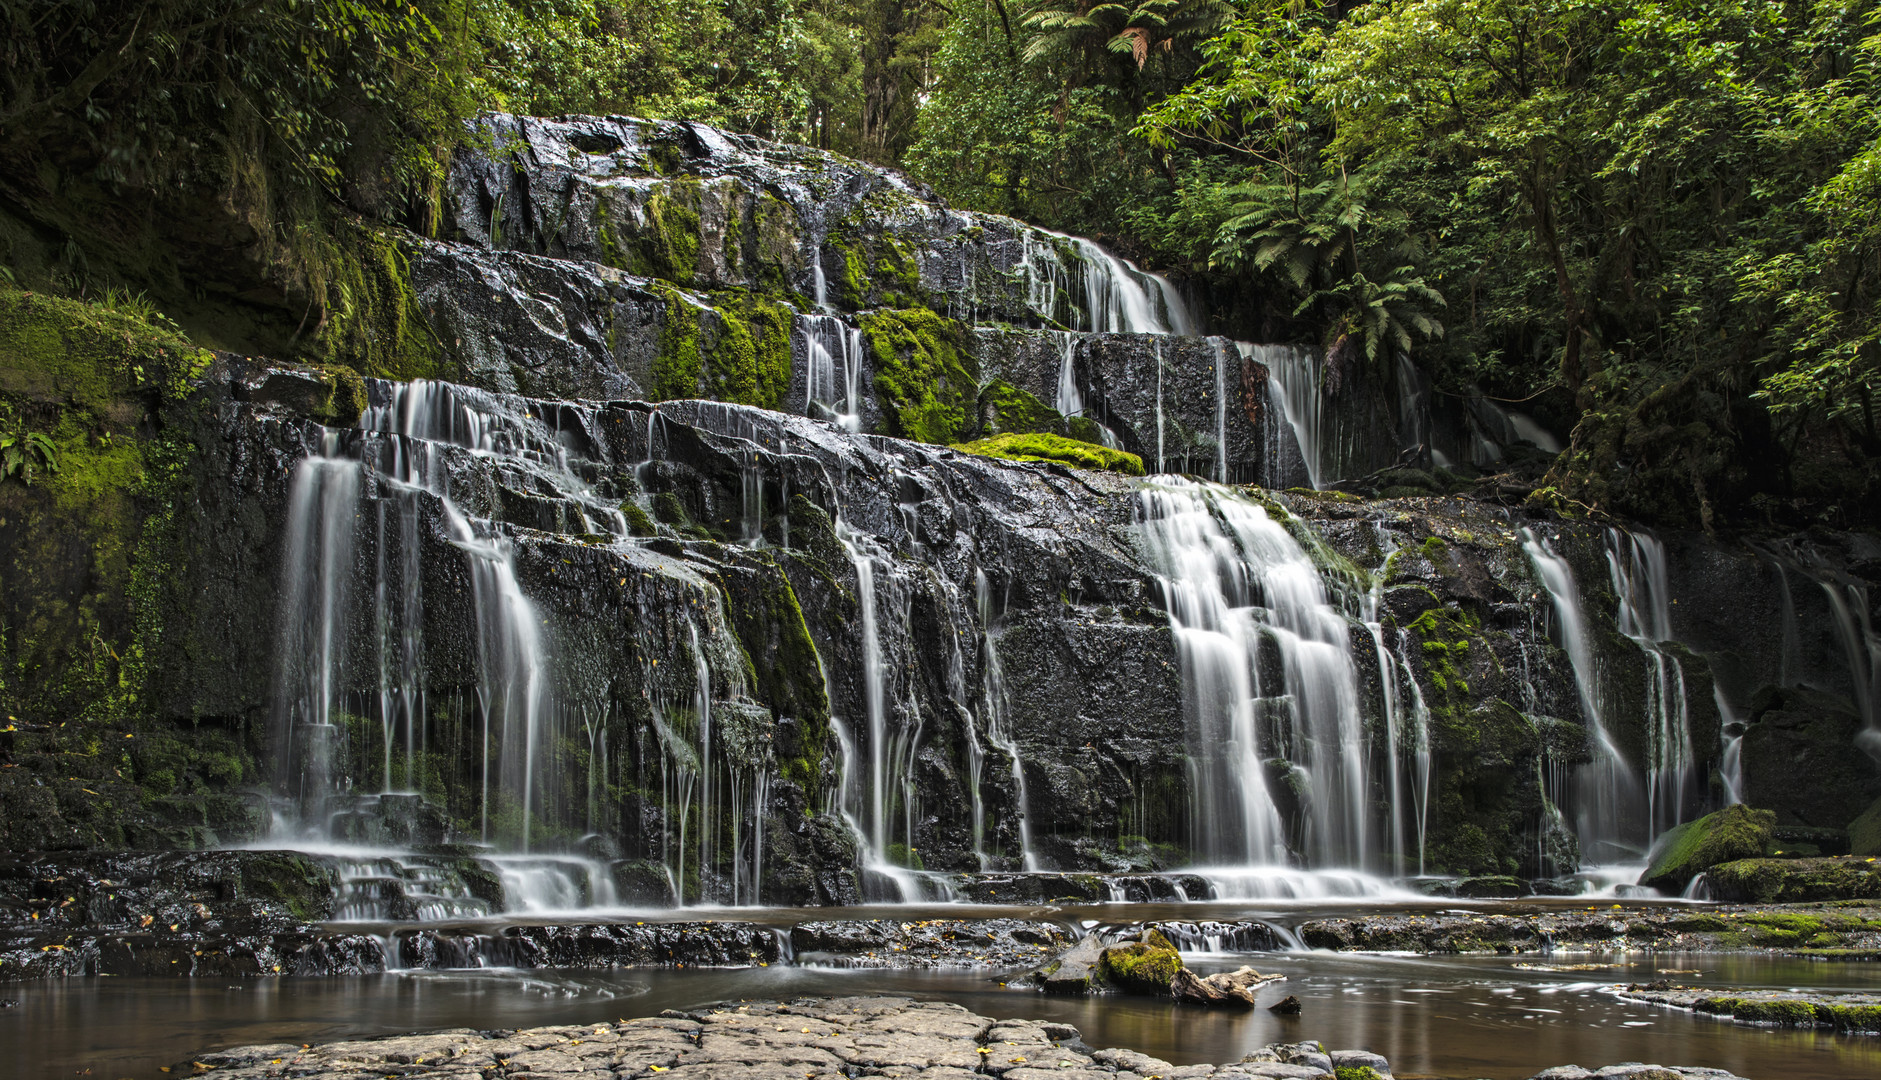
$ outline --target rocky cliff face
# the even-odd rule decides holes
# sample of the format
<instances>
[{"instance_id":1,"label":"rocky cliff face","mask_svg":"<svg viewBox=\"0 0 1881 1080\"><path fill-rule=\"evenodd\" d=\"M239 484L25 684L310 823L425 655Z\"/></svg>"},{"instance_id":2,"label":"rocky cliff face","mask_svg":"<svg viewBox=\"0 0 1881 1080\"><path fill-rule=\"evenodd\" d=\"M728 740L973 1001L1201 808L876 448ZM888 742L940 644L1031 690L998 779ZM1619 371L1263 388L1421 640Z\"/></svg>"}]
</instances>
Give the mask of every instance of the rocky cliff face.
<instances>
[{"instance_id":1,"label":"rocky cliff face","mask_svg":"<svg viewBox=\"0 0 1881 1080\"><path fill-rule=\"evenodd\" d=\"M1881 793L1873 766L1849 747L1876 738L1866 540L1728 544L1698 535L1655 536L1457 497L1360 499L1302 487L1393 456L1433 422L1387 388L1328 397L1310 351L1201 336L1175 288L1080 241L947 207L892 173L686 124L494 118L452 177L454 211L438 239L407 238L401 266L433 363L456 381L400 383L224 356L194 360L158 396L127 383L100 412L150 451L136 506L112 541L142 553L136 610L100 630L128 698L91 722L133 747L121 761L66 736L76 645L12 669L8 845L22 848L376 844L405 856L339 873L342 908L382 916L681 899L811 905L994 889L1061 896L1101 887L1039 872L1137 874L1119 889L1249 891L1357 887L1325 870L1566 878L1582 866L1636 859L1659 831L1736 796L1776 810L1788 824L1839 828ZM944 445L1012 429L1107 441L1143 458L1151 479L976 456ZM61 522L55 494L7 488L14 523ZM47 591L8 587L8 626L50 621ZM41 578L80 556L57 548L31 556ZM78 572L61 604L113 586ZM1202 874L1147 886L1139 875L1194 867Z\"/></svg>"}]
</instances>

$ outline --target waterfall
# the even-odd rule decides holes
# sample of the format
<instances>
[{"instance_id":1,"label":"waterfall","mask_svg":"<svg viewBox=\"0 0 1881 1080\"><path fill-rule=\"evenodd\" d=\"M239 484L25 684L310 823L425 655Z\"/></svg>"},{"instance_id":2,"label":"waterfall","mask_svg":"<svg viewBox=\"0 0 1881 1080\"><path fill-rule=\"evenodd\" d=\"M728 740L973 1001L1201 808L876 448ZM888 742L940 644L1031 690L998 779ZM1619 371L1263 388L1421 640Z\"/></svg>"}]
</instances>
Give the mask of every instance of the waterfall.
<instances>
[{"instance_id":1,"label":"waterfall","mask_svg":"<svg viewBox=\"0 0 1881 1080\"><path fill-rule=\"evenodd\" d=\"M1194 335L1199 324L1171 282L1115 256L1091 240L1035 228L1021 237L1021 257L1014 268L1025 280L1028 304L1040 317L1090 332ZM1057 317L1055 313L1066 285L1074 276L1081 281L1084 304L1079 319ZM1077 264L1075 270L1065 267L1061 253L1068 249ZM1040 237L1051 237L1056 244Z\"/></svg>"},{"instance_id":2,"label":"waterfall","mask_svg":"<svg viewBox=\"0 0 1881 1080\"><path fill-rule=\"evenodd\" d=\"M1383 729L1386 736L1385 768L1389 769L1387 839L1390 846L1390 869L1393 874L1406 874L1414 858L1418 875L1423 875L1431 761L1427 710L1406 653L1409 631L1399 630L1399 650L1387 647L1381 613L1387 568L1396 549L1394 534L1372 523L1383 559L1360 600L1360 617L1371 638L1379 676Z\"/></svg>"},{"instance_id":3,"label":"waterfall","mask_svg":"<svg viewBox=\"0 0 1881 1080\"><path fill-rule=\"evenodd\" d=\"M1867 587L1842 581L1824 571L1817 577L1835 617L1835 631L1844 653L1856 707L1866 727L1856 738L1857 745L1877 762L1881 762L1881 636L1872 625Z\"/></svg>"},{"instance_id":4,"label":"waterfall","mask_svg":"<svg viewBox=\"0 0 1881 1080\"><path fill-rule=\"evenodd\" d=\"M1086 416L1086 404L1076 379L1075 359L1078 336L1068 332L1054 332L1061 340L1061 361L1055 401L1055 407L1067 419ZM1121 449L1121 443L1113 431L1107 426L1087 416L1096 424L1102 444L1113 449Z\"/></svg>"},{"instance_id":5,"label":"waterfall","mask_svg":"<svg viewBox=\"0 0 1881 1080\"><path fill-rule=\"evenodd\" d=\"M1725 696L1721 687L1714 682L1714 700L1720 716L1720 736L1721 742L1720 775L1726 805L1743 804L1743 775L1741 753L1744 726Z\"/></svg>"},{"instance_id":6,"label":"waterfall","mask_svg":"<svg viewBox=\"0 0 1881 1080\"><path fill-rule=\"evenodd\" d=\"M348 603L351 592L355 541L355 510L362 472L357 461L335 457L338 441L335 432L325 433L321 453L301 459L291 483L279 627L280 672L275 701L275 755L283 765L277 776L283 794L295 806L302 834L323 838L327 830L328 799L334 790L338 731L334 723L345 683L345 655L349 634Z\"/></svg>"},{"instance_id":7,"label":"waterfall","mask_svg":"<svg viewBox=\"0 0 1881 1080\"><path fill-rule=\"evenodd\" d=\"M806 400L810 416L831 420L844 430L853 433L861 429L860 377L864 346L862 330L848 325L839 315L798 315L796 322L798 332L803 341L806 359Z\"/></svg>"},{"instance_id":8,"label":"waterfall","mask_svg":"<svg viewBox=\"0 0 1881 1080\"><path fill-rule=\"evenodd\" d=\"M1632 768L1611 737L1605 722L1599 672L1588 636L1573 571L1567 560L1557 554L1546 538L1527 528L1521 530L1522 544L1538 579L1551 598L1562 647L1568 654L1587 731L1592 760L1578 768L1573 779L1577 831L1584 855L1597 852L1602 862L1638 858L1652 838L1640 835L1646 803Z\"/></svg>"},{"instance_id":9,"label":"waterfall","mask_svg":"<svg viewBox=\"0 0 1881 1080\"><path fill-rule=\"evenodd\" d=\"M1007 755L1017 804L1017 824L1021 842L1021 861L1024 871L1035 872L1042 869L1032 843L1029 815L1029 800L1019 747L1006 728L1007 699L1003 673L992 631L993 620L990 584L983 570L976 570L976 599L982 631L984 684L983 715L988 743ZM976 807L979 801L977 765L974 780ZM976 820L976 843L980 825Z\"/></svg>"},{"instance_id":10,"label":"waterfall","mask_svg":"<svg viewBox=\"0 0 1881 1080\"><path fill-rule=\"evenodd\" d=\"M467 684L434 699L428 709L456 719L463 770L481 790L460 793L472 830L498 849L477 857L503 884L505 910L538 912L616 904L611 869L595 858L548 850L549 838L606 829L611 703L600 687L581 688L579 665L557 657L549 615L526 594L518 573L517 531L498 517L524 513L539 529L583 535L589 543L626 544L627 524L613 496L598 494L582 476L608 464L598 405L539 402L441 383L372 381L357 430L320 430L316 450L296 464L284 523L279 681L275 696L275 772L282 808L271 844L357 851L363 843L372 857L344 889L342 910L381 917L470 912L447 874L410 849L421 843L415 813L438 780L429 769L424 545L462 557L469 605ZM665 753L662 787L681 839L662 848L677 900L690 872L723 866L717 838L732 834L729 886L732 902L756 902L763 871L762 817L771 783L767 765L725 761L712 709L715 679L729 700L745 692L721 625L699 621L722 609L723 596L701 581L705 605L686 620L697 688L690 703L698 741L678 753L658 707L653 711ZM743 530L749 538L762 522L762 491L746 477ZM569 739L586 741L587 774L567 768ZM657 443L658 420L649 420L649 445ZM505 491L530 493L526 502L511 502Z\"/></svg>"},{"instance_id":11,"label":"waterfall","mask_svg":"<svg viewBox=\"0 0 1881 1080\"><path fill-rule=\"evenodd\" d=\"M1366 810L1367 775L1356 679L1344 616L1330 604L1317 570L1295 539L1261 507L1217 486L1167 477L1140 492L1140 524L1182 665L1193 786L1194 848L1201 859L1241 866L1283 865L1288 858L1287 827L1274 796L1268 770L1299 770L1306 781L1297 847L1312 866L1366 868L1372 856ZM1261 686L1261 654L1268 649L1278 656L1281 686Z\"/></svg>"},{"instance_id":12,"label":"waterfall","mask_svg":"<svg viewBox=\"0 0 1881 1080\"><path fill-rule=\"evenodd\" d=\"M1227 394L1226 360L1227 350L1221 339L1215 339L1213 343L1214 357L1217 480L1224 484L1229 483L1228 456L1226 440Z\"/></svg>"},{"instance_id":13,"label":"waterfall","mask_svg":"<svg viewBox=\"0 0 1881 1080\"><path fill-rule=\"evenodd\" d=\"M1670 596L1664 547L1657 538L1646 532L1632 533L1610 527L1606 537L1606 551L1612 584L1619 603L1617 628L1640 648L1646 659L1646 724L1648 739L1648 819L1653 837L1685 820L1687 807L1703 800L1695 773L1696 756L1692 743L1683 669L1678 659L1662 646L1672 640L1669 605Z\"/></svg>"},{"instance_id":14,"label":"waterfall","mask_svg":"<svg viewBox=\"0 0 1881 1080\"><path fill-rule=\"evenodd\" d=\"M1302 346L1257 344L1236 341L1236 346L1242 357L1259 363L1269 372L1269 401L1284 418L1295 439L1310 487L1319 489L1326 478L1322 452L1328 418L1320 383L1321 365L1316 351Z\"/></svg>"},{"instance_id":15,"label":"waterfall","mask_svg":"<svg viewBox=\"0 0 1881 1080\"><path fill-rule=\"evenodd\" d=\"M917 793L913 769L921 734L918 714L911 725L890 722L899 716L891 673L884 659L880 626L880 600L875 555L864 548L872 542L837 519L837 532L857 577L865 718L868 741L866 783L859 773L853 735L835 718L843 754L843 815L858 838L863 872L887 879L903 902L920 898L920 879L908 866L916 856L913 826Z\"/></svg>"}]
</instances>

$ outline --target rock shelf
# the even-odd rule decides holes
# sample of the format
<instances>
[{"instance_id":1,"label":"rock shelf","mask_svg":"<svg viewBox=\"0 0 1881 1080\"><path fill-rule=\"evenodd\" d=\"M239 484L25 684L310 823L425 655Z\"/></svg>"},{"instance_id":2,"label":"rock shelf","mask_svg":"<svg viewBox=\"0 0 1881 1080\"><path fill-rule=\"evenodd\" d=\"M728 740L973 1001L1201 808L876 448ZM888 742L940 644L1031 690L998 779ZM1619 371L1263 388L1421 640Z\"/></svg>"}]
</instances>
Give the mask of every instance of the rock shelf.
<instances>
[{"instance_id":1,"label":"rock shelf","mask_svg":"<svg viewBox=\"0 0 1881 1080\"><path fill-rule=\"evenodd\" d=\"M1093 1049L1069 1024L983 1017L955 1004L890 997L846 997L729 1003L714 1008L614 1023L493 1031L457 1030L319 1045L266 1044L201 1054L184 1067L225 1080L274 1080L287 1077L355 1080L422 1075L439 1080L517 1080L552 1077L563 1080L852 1080L865 1077L893 1077L899 1080L966 1080L980 1075L1022 1080L1393 1080L1388 1059L1365 1050L1329 1050L1316 1042L1268 1044L1231 1063L1178 1065L1125 1048ZM1596 1071L1570 1065L1545 1070L1534 1080L1740 1080L1724 1070L1625 1063Z\"/></svg>"},{"instance_id":2,"label":"rock shelf","mask_svg":"<svg viewBox=\"0 0 1881 1080\"><path fill-rule=\"evenodd\" d=\"M1734 1020L1740 1023L1780 1027L1825 1028L1848 1033L1881 1034L1881 993L1812 993L1776 990L1700 988L1656 984L1646 985L1633 984L1615 991L1621 1000L1667 1006Z\"/></svg>"}]
</instances>

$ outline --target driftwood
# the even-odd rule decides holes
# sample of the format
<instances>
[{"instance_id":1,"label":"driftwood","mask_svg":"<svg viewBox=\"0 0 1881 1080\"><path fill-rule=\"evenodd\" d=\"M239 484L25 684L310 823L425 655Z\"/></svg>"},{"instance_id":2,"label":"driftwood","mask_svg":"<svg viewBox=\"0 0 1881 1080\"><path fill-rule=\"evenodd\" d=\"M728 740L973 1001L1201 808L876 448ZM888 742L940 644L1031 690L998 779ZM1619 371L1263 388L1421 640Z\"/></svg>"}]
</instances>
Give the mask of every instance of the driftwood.
<instances>
[{"instance_id":1,"label":"driftwood","mask_svg":"<svg viewBox=\"0 0 1881 1080\"><path fill-rule=\"evenodd\" d=\"M1262 975L1250 967L1243 967L1232 973L1218 973L1201 978L1186 968L1179 970L1171 984L1171 993L1177 1002L1204 1006L1252 1009L1255 1004L1254 990L1263 983L1285 979L1280 975Z\"/></svg>"}]
</instances>

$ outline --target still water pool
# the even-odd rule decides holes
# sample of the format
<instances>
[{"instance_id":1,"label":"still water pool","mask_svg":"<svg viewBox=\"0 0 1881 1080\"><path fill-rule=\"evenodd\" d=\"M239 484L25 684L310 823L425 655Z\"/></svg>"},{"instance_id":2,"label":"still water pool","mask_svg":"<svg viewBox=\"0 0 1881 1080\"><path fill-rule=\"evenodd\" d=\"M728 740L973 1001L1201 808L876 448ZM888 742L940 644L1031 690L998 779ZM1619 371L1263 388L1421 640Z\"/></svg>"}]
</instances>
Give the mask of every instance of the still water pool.
<instances>
[{"instance_id":1,"label":"still water pool","mask_svg":"<svg viewBox=\"0 0 1881 1080\"><path fill-rule=\"evenodd\" d=\"M1665 977L1691 985L1868 990L1881 983L1876 967L1742 956L1664 954L1615 962L1576 957L1409 957L1355 954L1263 953L1189 955L1190 965L1204 972L1247 964L1288 977L1261 990L1261 1005L1292 993L1304 1003L1300 1016L1200 1011L1134 998L1064 999L1004 987L985 973L859 970L780 965L767 968L590 972L458 970L360 976L250 980L83 978L10 985L0 995L18 1002L0 1012L0 1059L8 1076L154 1079L203 1050L257 1042L308 1042L445 1027L506 1028L627 1018L732 999L894 993L953 1001L984 1015L1061 1021L1077 1026L1093 1046L1129 1046L1178 1063L1231 1061L1268 1041L1316 1039L1340 1048L1367 1048L1390 1058L1398 1076L1519 1080L1547 1066L1569 1063L1596 1066L1628 1060L1725 1068L1753 1080L1868 1080L1881 1076L1881 1038L1755 1028L1619 1001L1604 989L1611 984Z\"/></svg>"}]
</instances>

